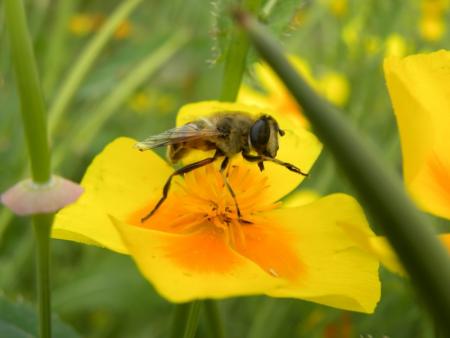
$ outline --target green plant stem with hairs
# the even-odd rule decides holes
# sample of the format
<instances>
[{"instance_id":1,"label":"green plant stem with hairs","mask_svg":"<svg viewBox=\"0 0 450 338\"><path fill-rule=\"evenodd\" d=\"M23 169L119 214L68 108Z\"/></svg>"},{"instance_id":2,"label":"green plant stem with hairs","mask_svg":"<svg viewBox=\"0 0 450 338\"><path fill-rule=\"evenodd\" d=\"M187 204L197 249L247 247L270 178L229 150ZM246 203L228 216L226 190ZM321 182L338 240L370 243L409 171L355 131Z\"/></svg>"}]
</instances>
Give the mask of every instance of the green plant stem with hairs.
<instances>
[{"instance_id":1,"label":"green plant stem with hairs","mask_svg":"<svg viewBox=\"0 0 450 338\"><path fill-rule=\"evenodd\" d=\"M231 36L226 54L223 76L221 96L220 99L224 101L232 102L236 100L239 90L245 69L247 56L249 48L249 40L247 34L238 28L233 26L231 32ZM244 0L242 6L251 13L257 14L261 6L262 0Z\"/></svg>"},{"instance_id":2,"label":"green plant stem with hairs","mask_svg":"<svg viewBox=\"0 0 450 338\"><path fill-rule=\"evenodd\" d=\"M37 69L31 42L27 27L25 11L22 0L4 0L4 8L11 47L12 58L15 71L17 86L21 104L22 120L30 159L33 182L38 185L48 183L51 178L51 160L47 134L45 106L38 76ZM39 310L39 337L44 338L51 338L51 311L49 273L49 235L53 217L53 214L41 214L32 216L37 245L37 282Z\"/></svg>"}]
</instances>

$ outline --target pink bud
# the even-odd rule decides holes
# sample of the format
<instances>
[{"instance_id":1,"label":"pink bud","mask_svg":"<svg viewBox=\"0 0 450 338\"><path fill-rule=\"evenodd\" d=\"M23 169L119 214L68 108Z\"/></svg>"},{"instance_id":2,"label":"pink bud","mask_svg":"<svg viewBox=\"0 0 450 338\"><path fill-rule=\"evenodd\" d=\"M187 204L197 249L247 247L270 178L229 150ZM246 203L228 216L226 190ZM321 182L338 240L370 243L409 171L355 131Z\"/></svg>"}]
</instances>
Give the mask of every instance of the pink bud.
<instances>
[{"instance_id":1,"label":"pink bud","mask_svg":"<svg viewBox=\"0 0 450 338\"><path fill-rule=\"evenodd\" d=\"M83 191L81 186L73 182L58 176L53 176L48 183L38 184L29 179L19 182L2 194L0 198L1 202L7 207L12 210L15 214L23 216L44 213L52 213L76 201Z\"/></svg>"}]
</instances>

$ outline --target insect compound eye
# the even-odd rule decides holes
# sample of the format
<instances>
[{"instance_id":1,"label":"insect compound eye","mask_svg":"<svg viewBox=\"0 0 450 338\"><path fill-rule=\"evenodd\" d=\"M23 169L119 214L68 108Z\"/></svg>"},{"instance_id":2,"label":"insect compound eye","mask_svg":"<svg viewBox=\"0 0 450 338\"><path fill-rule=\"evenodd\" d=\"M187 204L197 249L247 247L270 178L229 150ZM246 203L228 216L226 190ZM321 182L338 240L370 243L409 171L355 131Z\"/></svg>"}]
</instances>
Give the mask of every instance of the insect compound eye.
<instances>
[{"instance_id":1,"label":"insect compound eye","mask_svg":"<svg viewBox=\"0 0 450 338\"><path fill-rule=\"evenodd\" d=\"M257 151L263 150L266 146L269 140L270 136L270 125L268 119L263 117L256 121L250 130L250 140L251 144L255 149Z\"/></svg>"}]
</instances>

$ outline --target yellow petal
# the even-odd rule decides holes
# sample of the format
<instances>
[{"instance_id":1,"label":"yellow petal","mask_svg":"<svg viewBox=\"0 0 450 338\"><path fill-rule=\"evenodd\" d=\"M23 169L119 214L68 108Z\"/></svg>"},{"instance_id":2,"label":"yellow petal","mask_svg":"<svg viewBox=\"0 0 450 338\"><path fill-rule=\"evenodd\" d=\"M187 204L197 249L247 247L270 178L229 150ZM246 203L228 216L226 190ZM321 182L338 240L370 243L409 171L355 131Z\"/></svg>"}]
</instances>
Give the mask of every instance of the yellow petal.
<instances>
[{"instance_id":1,"label":"yellow petal","mask_svg":"<svg viewBox=\"0 0 450 338\"><path fill-rule=\"evenodd\" d=\"M391 271L404 277L406 274L394 251L385 237L377 236L370 239L371 249L372 253L376 256L385 267Z\"/></svg>"},{"instance_id":2,"label":"yellow petal","mask_svg":"<svg viewBox=\"0 0 450 338\"><path fill-rule=\"evenodd\" d=\"M340 194L333 194L301 207L280 209L272 212L271 216L286 227L289 231L292 239L292 243L296 243L298 255L304 264L304 270L299 279L284 287L268 293L276 297L291 297L300 298L326 305L349 310L372 313L380 297L380 283L378 277L378 261L371 254L360 248L359 244L349 237L343 226L356 229L373 236L363 212L357 202L348 195Z\"/></svg>"},{"instance_id":3,"label":"yellow petal","mask_svg":"<svg viewBox=\"0 0 450 338\"><path fill-rule=\"evenodd\" d=\"M115 251L126 253L127 251L119 235L107 215L109 214L122 219L126 218L137 209L148 205L150 201L155 201L162 194L162 186L172 170L168 164L152 151L140 152L134 148L135 140L127 138L118 138L107 146L93 161L89 167L81 183L85 191L77 202L63 209L56 215L52 236L56 238L76 241L103 246Z\"/></svg>"},{"instance_id":4,"label":"yellow petal","mask_svg":"<svg viewBox=\"0 0 450 338\"><path fill-rule=\"evenodd\" d=\"M268 114L274 117L278 122L281 128L286 132L285 136L279 138L280 147L276 158L295 165L305 172L309 172L313 164L320 153L322 146L315 136L311 133L301 128L292 129L288 119L275 112L252 106L248 106L240 103L229 103L214 101L206 101L204 102L194 103L183 106L178 115L177 121L177 125L181 125L200 118L209 116L222 111L235 111L244 112L256 116ZM298 174L294 173L279 165L272 163L265 163L265 170L260 174L267 176L268 180L269 190L273 200L277 200L284 196L297 187L303 181L304 177ZM238 163L245 162L240 155L234 160ZM202 153L202 158L209 156L211 154ZM242 164L257 167L254 163Z\"/></svg>"},{"instance_id":5,"label":"yellow petal","mask_svg":"<svg viewBox=\"0 0 450 338\"><path fill-rule=\"evenodd\" d=\"M402 59L396 58L389 58L385 60L384 66L387 83L399 126L403 157L403 167L406 184L413 197L422 208L433 214L450 219L450 155L450 143L447 138L450 133L450 115L448 109L450 103L450 51L440 51L429 54L419 54Z\"/></svg>"},{"instance_id":6,"label":"yellow petal","mask_svg":"<svg viewBox=\"0 0 450 338\"><path fill-rule=\"evenodd\" d=\"M260 294L284 284L284 280L270 276L251 261L239 255L227 246L220 235L215 234L215 229L211 227L189 235L178 235L127 225L114 218L114 223L121 234L128 249L143 275L150 281L161 295L173 302L184 302L196 299L213 298L223 298L233 296Z\"/></svg>"},{"instance_id":7,"label":"yellow petal","mask_svg":"<svg viewBox=\"0 0 450 338\"><path fill-rule=\"evenodd\" d=\"M238 95L237 102L242 103L246 105L259 107L268 109L267 108L272 106L271 102L268 99L268 97L254 90L250 87L244 84L240 87L240 89Z\"/></svg>"},{"instance_id":8,"label":"yellow petal","mask_svg":"<svg viewBox=\"0 0 450 338\"><path fill-rule=\"evenodd\" d=\"M265 63L257 63L254 68L256 75L258 79L261 83L265 90L270 94L274 96L284 96L288 91L283 82L279 78L273 70ZM317 89L317 84L312 74L310 67L306 61L294 55L288 55L289 60L298 73L301 74L310 85Z\"/></svg>"},{"instance_id":9,"label":"yellow petal","mask_svg":"<svg viewBox=\"0 0 450 338\"><path fill-rule=\"evenodd\" d=\"M406 276L406 273L397 256L395 252L392 248L390 244L385 237L377 236L370 239L372 253L382 262L384 266L392 272L396 273L402 276ZM440 234L439 238L441 242L447 249L450 254L450 234Z\"/></svg>"},{"instance_id":10,"label":"yellow petal","mask_svg":"<svg viewBox=\"0 0 450 338\"><path fill-rule=\"evenodd\" d=\"M313 202L321 197L316 191L304 189L301 189L291 194L285 199L283 201L283 206L286 207L295 207L305 205Z\"/></svg>"}]
</instances>

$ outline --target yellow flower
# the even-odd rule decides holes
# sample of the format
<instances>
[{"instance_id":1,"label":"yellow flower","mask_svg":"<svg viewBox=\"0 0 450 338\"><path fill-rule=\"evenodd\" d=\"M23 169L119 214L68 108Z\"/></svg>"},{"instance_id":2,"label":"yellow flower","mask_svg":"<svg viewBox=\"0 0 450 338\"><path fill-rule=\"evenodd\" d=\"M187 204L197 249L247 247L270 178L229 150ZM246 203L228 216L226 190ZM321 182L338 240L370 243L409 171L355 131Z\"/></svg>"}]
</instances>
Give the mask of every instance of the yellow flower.
<instances>
[{"instance_id":1,"label":"yellow flower","mask_svg":"<svg viewBox=\"0 0 450 338\"><path fill-rule=\"evenodd\" d=\"M403 156L403 167L405 183L412 196L424 210L444 218L450 219L450 144L449 140L450 130L450 51L440 51L435 53L414 55L402 59L396 58L389 58L385 60L384 67L387 84L398 123Z\"/></svg>"},{"instance_id":2,"label":"yellow flower","mask_svg":"<svg viewBox=\"0 0 450 338\"><path fill-rule=\"evenodd\" d=\"M105 20L105 16L103 14L95 13L78 13L71 17L69 24L69 30L72 34L76 36L83 37L88 35L94 32L98 31L103 24ZM133 29L132 23L127 20L123 20L119 25L114 33L114 38L118 40L123 39L127 37L132 33Z\"/></svg>"},{"instance_id":3,"label":"yellow flower","mask_svg":"<svg viewBox=\"0 0 450 338\"><path fill-rule=\"evenodd\" d=\"M338 106L342 107L347 103L350 91L350 87L348 81L345 76L337 72L332 71L328 71L319 77L318 89L321 94L331 102Z\"/></svg>"},{"instance_id":4,"label":"yellow flower","mask_svg":"<svg viewBox=\"0 0 450 338\"><path fill-rule=\"evenodd\" d=\"M392 57L385 59L384 70L388 88L396 116L400 135L403 160L403 170L405 184L412 197L422 209L433 214L450 220L450 144L449 140L450 130L450 52L442 50L434 53L413 55L403 58ZM442 235L441 238L444 244L450 249L450 235Z\"/></svg>"},{"instance_id":5,"label":"yellow flower","mask_svg":"<svg viewBox=\"0 0 450 338\"><path fill-rule=\"evenodd\" d=\"M365 37L364 42L364 46L365 50L368 55L374 55L378 53L379 53L382 48L382 42L379 36L371 35L369 35Z\"/></svg>"},{"instance_id":6,"label":"yellow flower","mask_svg":"<svg viewBox=\"0 0 450 338\"><path fill-rule=\"evenodd\" d=\"M53 237L102 246L118 252L131 255L144 275L161 295L174 302L183 302L195 299L214 298L256 294L303 299L331 306L355 311L372 312L380 296L380 286L378 278L378 261L353 242L344 227L356 233L372 233L360 207L354 199L344 194L333 194L299 207L285 208L278 201L302 181L304 177L269 162L261 173L256 165L246 162L239 156L234 157L226 175L235 192L245 223L238 220L232 198L226 188L217 165L213 164L190 172L173 184L167 199L153 216L141 224L141 218L151 210L161 195L163 184L173 171L169 165L152 151L140 152L133 148L135 141L127 138L119 138L111 143L95 159L88 169L82 181L85 193L76 203L60 211L55 218ZM290 162L309 172L322 147L312 134L302 129L292 128L286 118L274 115L287 134L280 139L279 159ZM178 115L177 125L213 114L218 111L242 111L252 115L269 113L262 109L234 103L223 103L213 101L185 105Z\"/></svg>"},{"instance_id":7,"label":"yellow flower","mask_svg":"<svg viewBox=\"0 0 450 338\"><path fill-rule=\"evenodd\" d=\"M351 52L355 52L357 48L360 43L363 32L363 24L361 16L357 16L346 23L342 30L342 39L347 46L347 47Z\"/></svg>"},{"instance_id":8,"label":"yellow flower","mask_svg":"<svg viewBox=\"0 0 450 338\"><path fill-rule=\"evenodd\" d=\"M133 27L130 21L126 20L125 20L121 22L114 33L114 38L118 40L124 39L128 37L133 31Z\"/></svg>"},{"instance_id":9,"label":"yellow flower","mask_svg":"<svg viewBox=\"0 0 450 338\"><path fill-rule=\"evenodd\" d=\"M140 113L144 113L149 111L153 109L162 114L172 112L176 105L176 101L173 95L165 93L160 92L157 90L140 90L131 96L128 101L128 107L135 112Z\"/></svg>"},{"instance_id":10,"label":"yellow flower","mask_svg":"<svg viewBox=\"0 0 450 338\"><path fill-rule=\"evenodd\" d=\"M333 15L339 18L340 18L344 17L347 13L348 9L348 0L328 0L328 5L330 10Z\"/></svg>"},{"instance_id":11,"label":"yellow flower","mask_svg":"<svg viewBox=\"0 0 450 338\"><path fill-rule=\"evenodd\" d=\"M420 34L422 38L428 41L438 41L442 38L445 33L446 28L445 23L445 19L442 15L438 14L438 15L431 14L429 15L424 15L421 19L419 23L419 28Z\"/></svg>"},{"instance_id":12,"label":"yellow flower","mask_svg":"<svg viewBox=\"0 0 450 338\"><path fill-rule=\"evenodd\" d=\"M149 96L148 93L141 91L138 92L132 95L128 102L128 106L134 111L140 113L146 112L151 106L151 101Z\"/></svg>"},{"instance_id":13,"label":"yellow flower","mask_svg":"<svg viewBox=\"0 0 450 338\"><path fill-rule=\"evenodd\" d=\"M400 57L404 56L406 54L407 50L407 44L405 40L401 35L395 33L388 36L385 42L385 57L393 56Z\"/></svg>"},{"instance_id":14,"label":"yellow flower","mask_svg":"<svg viewBox=\"0 0 450 338\"><path fill-rule=\"evenodd\" d=\"M246 104L268 109L274 111L283 112L296 127L304 127L309 124L303 115L302 110L283 83L268 65L264 63L259 63L254 66L255 77L261 86L264 92L262 93L244 84L240 89L237 101ZM305 79L309 84L327 99L338 106L344 105L347 101L349 93L349 86L347 81L344 76L336 72L328 72L323 76L316 79L313 75L307 62L296 56L290 55L289 59L294 67Z\"/></svg>"},{"instance_id":15,"label":"yellow flower","mask_svg":"<svg viewBox=\"0 0 450 338\"><path fill-rule=\"evenodd\" d=\"M441 14L448 9L450 2L447 0L422 0L421 3L421 10L422 14L428 14L433 15Z\"/></svg>"},{"instance_id":16,"label":"yellow flower","mask_svg":"<svg viewBox=\"0 0 450 338\"><path fill-rule=\"evenodd\" d=\"M69 22L69 31L74 35L82 37L87 35L91 33L97 29L101 25L103 21L103 16L96 14L85 14L79 13L73 16L72 16Z\"/></svg>"}]
</instances>

